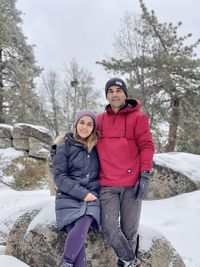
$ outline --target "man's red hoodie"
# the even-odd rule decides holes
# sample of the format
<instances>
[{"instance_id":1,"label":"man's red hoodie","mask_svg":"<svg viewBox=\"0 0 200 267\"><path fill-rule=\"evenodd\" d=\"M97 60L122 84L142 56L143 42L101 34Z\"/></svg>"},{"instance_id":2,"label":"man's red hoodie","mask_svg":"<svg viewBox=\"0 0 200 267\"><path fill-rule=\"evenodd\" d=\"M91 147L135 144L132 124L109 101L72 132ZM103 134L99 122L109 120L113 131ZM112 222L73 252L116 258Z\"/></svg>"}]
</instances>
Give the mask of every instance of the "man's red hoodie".
<instances>
[{"instance_id":1,"label":"man's red hoodie","mask_svg":"<svg viewBox=\"0 0 200 267\"><path fill-rule=\"evenodd\" d=\"M98 153L100 161L100 182L101 186L131 186L135 185L139 177L139 173L145 170L151 171L154 151L154 145L151 134L147 115L140 111L141 104L137 100L131 99L126 99L126 103L124 107L115 114L112 110L110 105L107 105L105 112L98 115L98 130L100 133L100 137L97 146Z\"/></svg>"}]
</instances>

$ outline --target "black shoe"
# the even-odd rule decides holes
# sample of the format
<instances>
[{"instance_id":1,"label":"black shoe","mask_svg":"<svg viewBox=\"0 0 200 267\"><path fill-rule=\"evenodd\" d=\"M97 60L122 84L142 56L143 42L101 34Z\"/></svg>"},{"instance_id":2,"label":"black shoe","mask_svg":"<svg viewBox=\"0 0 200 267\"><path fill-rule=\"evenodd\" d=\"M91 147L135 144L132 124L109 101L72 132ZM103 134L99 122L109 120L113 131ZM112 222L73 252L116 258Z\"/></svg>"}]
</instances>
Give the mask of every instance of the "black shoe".
<instances>
[{"instance_id":1,"label":"black shoe","mask_svg":"<svg viewBox=\"0 0 200 267\"><path fill-rule=\"evenodd\" d=\"M117 267L124 267L124 264L119 258L117 262Z\"/></svg>"},{"instance_id":2,"label":"black shoe","mask_svg":"<svg viewBox=\"0 0 200 267\"><path fill-rule=\"evenodd\" d=\"M134 267L134 263L135 261L134 260L128 261L123 260L119 259L118 258L117 267Z\"/></svg>"}]
</instances>

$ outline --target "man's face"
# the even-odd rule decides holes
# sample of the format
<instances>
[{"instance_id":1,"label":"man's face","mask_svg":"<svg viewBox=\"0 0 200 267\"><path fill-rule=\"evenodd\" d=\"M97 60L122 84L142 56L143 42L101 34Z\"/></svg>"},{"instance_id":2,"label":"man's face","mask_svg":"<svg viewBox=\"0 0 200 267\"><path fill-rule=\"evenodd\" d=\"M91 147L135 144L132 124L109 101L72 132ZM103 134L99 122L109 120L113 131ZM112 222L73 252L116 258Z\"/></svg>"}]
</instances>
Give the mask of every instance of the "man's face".
<instances>
[{"instance_id":1,"label":"man's face","mask_svg":"<svg viewBox=\"0 0 200 267\"><path fill-rule=\"evenodd\" d=\"M124 92L121 87L120 87L116 85L115 85L113 86L112 86L108 89L107 98L112 109L116 111L118 111L123 105L124 107L126 96Z\"/></svg>"}]
</instances>

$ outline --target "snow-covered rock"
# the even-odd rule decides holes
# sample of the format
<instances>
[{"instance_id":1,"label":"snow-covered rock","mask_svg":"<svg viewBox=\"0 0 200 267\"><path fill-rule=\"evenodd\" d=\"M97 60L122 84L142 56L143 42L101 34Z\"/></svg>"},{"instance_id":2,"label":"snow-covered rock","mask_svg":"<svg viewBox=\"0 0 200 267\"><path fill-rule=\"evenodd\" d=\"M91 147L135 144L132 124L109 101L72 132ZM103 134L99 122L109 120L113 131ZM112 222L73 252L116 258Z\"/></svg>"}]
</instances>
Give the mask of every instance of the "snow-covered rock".
<instances>
[{"instance_id":1,"label":"snow-covered rock","mask_svg":"<svg viewBox=\"0 0 200 267\"><path fill-rule=\"evenodd\" d=\"M151 173L151 177L150 190L148 198L151 199L160 199L178 195L184 193L191 192L200 189L200 168L199 170L200 162L200 156L195 154L172 152L174 153L170 153L156 154L154 156L154 162L153 169Z\"/></svg>"},{"instance_id":2,"label":"snow-covered rock","mask_svg":"<svg viewBox=\"0 0 200 267\"><path fill-rule=\"evenodd\" d=\"M18 124L14 124L13 132L12 135L13 139L28 139L28 137L34 137L48 144L50 144L52 141L52 136L50 132L47 128L40 126L30 124L20 123L16 123Z\"/></svg>"},{"instance_id":3,"label":"snow-covered rock","mask_svg":"<svg viewBox=\"0 0 200 267\"><path fill-rule=\"evenodd\" d=\"M14 225L7 239L6 254L15 256L28 264L32 267L47 267L58 266L63 252L65 238L65 234L59 231L56 226L55 217L52 216L54 208L54 201L48 201L43 204L41 208L35 208L21 215ZM144 263L146 267L170 267L186 267L178 254L166 238L153 229L145 226L140 227L140 244L139 256ZM102 233L91 230L88 235L86 245L86 250L89 267L103 267L107 266L114 267L116 266L116 257L111 247L107 243Z\"/></svg>"},{"instance_id":4,"label":"snow-covered rock","mask_svg":"<svg viewBox=\"0 0 200 267\"><path fill-rule=\"evenodd\" d=\"M200 198L200 190L193 192L166 199L149 201L144 201L141 216L141 224L150 227L159 231L171 242L173 246L182 258L187 267L200 267L200 258L199 254L200 240L199 242L200 230L199 226L200 220L200 208L199 204ZM0 245L2 249L0 247L0 254L3 253L7 238L10 231L19 217L28 212L33 210L44 209L41 207L46 207L43 212L39 213L29 225L28 232L37 227L38 222L48 222L48 224L54 224L55 222L54 205L54 197L49 195L49 190L25 191L18 191L12 190L0 183ZM143 228L140 229L145 237L145 239L141 239L140 246L142 249L146 250L150 247L152 238L156 234L146 227L147 231ZM93 238L93 243L96 241Z\"/></svg>"},{"instance_id":5,"label":"snow-covered rock","mask_svg":"<svg viewBox=\"0 0 200 267\"><path fill-rule=\"evenodd\" d=\"M53 141L53 137L51 133L47 128L40 126L29 124L21 123L17 123L12 126L4 124L0 124L0 148L5 148L12 147L18 150L22 150L28 152L30 157L34 157L38 158L47 159L48 155L49 147L52 143Z\"/></svg>"}]
</instances>

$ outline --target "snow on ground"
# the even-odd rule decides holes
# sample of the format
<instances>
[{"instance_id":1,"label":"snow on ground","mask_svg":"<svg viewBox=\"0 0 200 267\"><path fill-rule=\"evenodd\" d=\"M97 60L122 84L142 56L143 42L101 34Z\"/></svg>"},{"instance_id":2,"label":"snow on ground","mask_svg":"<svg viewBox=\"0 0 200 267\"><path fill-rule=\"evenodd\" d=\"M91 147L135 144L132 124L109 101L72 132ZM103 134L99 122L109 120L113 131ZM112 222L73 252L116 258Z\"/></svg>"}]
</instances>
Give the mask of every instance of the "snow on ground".
<instances>
[{"instance_id":1,"label":"snow on ground","mask_svg":"<svg viewBox=\"0 0 200 267\"><path fill-rule=\"evenodd\" d=\"M167 238L172 244L181 256L183 259L187 267L200 267L200 256L199 252L200 244L200 204L200 191L197 191L181 195L171 198L162 200L146 201L143 202L143 206L141 218L141 224L151 227L157 230ZM7 233L10 229L16 219L22 214L24 210L32 209L33 206L44 207L41 212L36 216L34 220L30 225L29 230L41 222L45 223L49 221L55 220L55 216L53 208L54 197L49 196L48 190L33 191L25 192L26 191L19 192L5 188L0 189L0 208L1 212L0 223L0 232Z\"/></svg>"},{"instance_id":2,"label":"snow on ground","mask_svg":"<svg viewBox=\"0 0 200 267\"><path fill-rule=\"evenodd\" d=\"M200 256L199 252L200 246L200 205L200 190L193 192L184 194L174 197L162 200L144 201L142 210L141 219L141 224L147 225L159 231L170 241L173 246L181 256L185 263L187 267L200 267Z\"/></svg>"},{"instance_id":3,"label":"snow on ground","mask_svg":"<svg viewBox=\"0 0 200 267\"><path fill-rule=\"evenodd\" d=\"M169 240L183 259L187 267L200 267L200 255L199 251L200 245L200 204L200 190L197 191L162 200L144 201L141 217L141 224L157 230ZM28 191L18 191L12 190L0 183L0 208L1 214L0 219L0 254L4 254L4 249L1 245L4 242L2 233L7 235L17 218L27 210L31 210L35 207L41 207L42 209L29 226L29 230L41 222L46 223L55 219L55 215L53 206L54 198L50 196L48 190ZM200 182L200 156L183 153L168 153L166 154L157 154L154 159L157 164L163 165L175 170L181 172L196 182ZM0 256L0 266L13 267L25 267L26 265L8 256ZM7 151L7 159L14 156L14 154ZM0 156L5 154L5 150L3 154L0 149ZM152 233L148 233L149 238Z\"/></svg>"},{"instance_id":4,"label":"snow on ground","mask_svg":"<svg viewBox=\"0 0 200 267\"><path fill-rule=\"evenodd\" d=\"M154 157L154 162L159 165L168 167L169 168L175 171L177 171L183 174L190 179L195 182L200 183L200 156L198 155L186 153L178 152L169 152L171 153L155 154Z\"/></svg>"},{"instance_id":5,"label":"snow on ground","mask_svg":"<svg viewBox=\"0 0 200 267\"><path fill-rule=\"evenodd\" d=\"M0 149L0 177L2 177L4 182L8 182L13 180L14 179L13 176L5 177L3 174L4 170L12 163L12 160L16 159L24 155L24 152L22 151L15 150L14 148L10 147L5 149Z\"/></svg>"},{"instance_id":6,"label":"snow on ground","mask_svg":"<svg viewBox=\"0 0 200 267\"><path fill-rule=\"evenodd\" d=\"M14 223L17 219L18 217L24 213L24 211L33 210L33 206L35 208L40 208L45 207L44 210L48 209L48 206L49 202L53 202L54 198L49 195L49 190L27 191L17 191L3 187L5 188L0 190L0 208L1 212L0 221L0 233L8 233L11 229ZM54 211L53 211L45 218L44 221L48 222L48 218L52 220L52 216L54 216ZM0 234L0 242L3 242L2 237ZM53 204L52 205L52 209L54 209Z\"/></svg>"},{"instance_id":7,"label":"snow on ground","mask_svg":"<svg viewBox=\"0 0 200 267\"><path fill-rule=\"evenodd\" d=\"M26 264L16 258L11 256L1 255L0 256L0 266L3 267L28 267L30 266Z\"/></svg>"}]
</instances>

